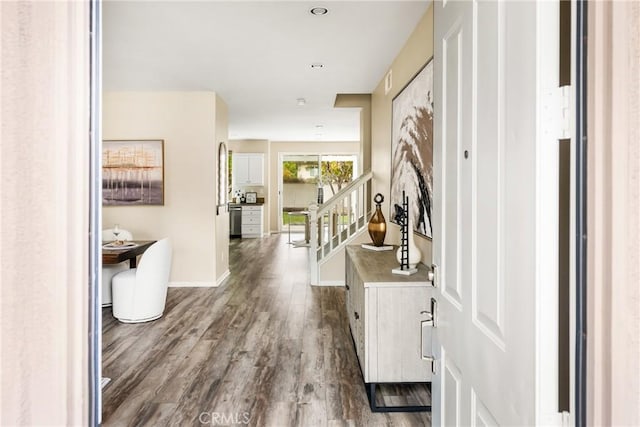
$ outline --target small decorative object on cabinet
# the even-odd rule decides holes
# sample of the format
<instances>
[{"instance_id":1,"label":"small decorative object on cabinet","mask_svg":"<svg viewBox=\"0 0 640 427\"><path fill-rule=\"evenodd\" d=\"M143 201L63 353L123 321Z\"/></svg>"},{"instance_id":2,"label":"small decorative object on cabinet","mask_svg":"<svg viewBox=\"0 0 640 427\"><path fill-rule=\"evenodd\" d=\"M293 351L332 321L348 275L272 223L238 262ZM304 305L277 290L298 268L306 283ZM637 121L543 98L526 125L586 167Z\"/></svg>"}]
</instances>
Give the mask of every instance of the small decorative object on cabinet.
<instances>
[{"instance_id":1,"label":"small decorative object on cabinet","mask_svg":"<svg viewBox=\"0 0 640 427\"><path fill-rule=\"evenodd\" d=\"M246 203L256 203L257 201L257 193L255 192L247 192L245 198L246 196Z\"/></svg>"},{"instance_id":2,"label":"small decorative object on cabinet","mask_svg":"<svg viewBox=\"0 0 640 427\"><path fill-rule=\"evenodd\" d=\"M398 412L431 411L427 390L432 379L431 336L434 325L434 309L430 300L432 284L429 280L427 268L421 264L417 265L418 273L412 276L396 276L390 272L396 261L393 252L372 252L350 244L346 249L345 300L349 325L372 412ZM423 392L405 400L410 406L379 406L380 399L376 400L377 389L380 384L411 384Z\"/></svg>"},{"instance_id":3,"label":"small decorative object on cabinet","mask_svg":"<svg viewBox=\"0 0 640 427\"><path fill-rule=\"evenodd\" d=\"M384 200L384 196L380 193L377 193L374 198L374 202L376 203L376 209L368 224L368 231L373 243L374 244L363 244L362 247L366 249L378 251L392 250L394 246L384 245L384 241L386 234L386 222L383 214L381 210L381 205Z\"/></svg>"},{"instance_id":4,"label":"small decorative object on cabinet","mask_svg":"<svg viewBox=\"0 0 640 427\"><path fill-rule=\"evenodd\" d=\"M401 244L397 252L397 259L400 264L400 268L394 268L391 273L403 275L411 275L417 273L416 265L421 261L421 252L415 244L414 239L411 218L408 207L408 198L403 191L402 197L403 206L395 205L395 214L394 218L401 228Z\"/></svg>"}]
</instances>

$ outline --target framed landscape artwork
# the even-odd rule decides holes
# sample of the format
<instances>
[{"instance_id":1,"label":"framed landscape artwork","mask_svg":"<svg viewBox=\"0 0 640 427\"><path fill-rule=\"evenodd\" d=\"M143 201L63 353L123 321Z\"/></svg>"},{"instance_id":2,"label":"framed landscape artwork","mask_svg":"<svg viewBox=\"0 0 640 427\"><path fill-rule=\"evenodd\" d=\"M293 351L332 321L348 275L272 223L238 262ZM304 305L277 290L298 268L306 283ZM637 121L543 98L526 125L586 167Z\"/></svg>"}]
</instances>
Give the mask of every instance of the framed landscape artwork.
<instances>
[{"instance_id":1,"label":"framed landscape artwork","mask_svg":"<svg viewBox=\"0 0 640 427\"><path fill-rule=\"evenodd\" d=\"M394 223L394 204L402 205L402 192L405 191L409 200L409 213L414 231L430 239L432 235L433 161L433 63L431 59L397 95L392 102L391 184L390 195L390 219Z\"/></svg>"},{"instance_id":2,"label":"framed landscape artwork","mask_svg":"<svg viewBox=\"0 0 640 427\"><path fill-rule=\"evenodd\" d=\"M164 205L164 175L163 140L104 140L102 151L102 168L103 176L102 189L104 206L160 205Z\"/></svg>"}]
</instances>

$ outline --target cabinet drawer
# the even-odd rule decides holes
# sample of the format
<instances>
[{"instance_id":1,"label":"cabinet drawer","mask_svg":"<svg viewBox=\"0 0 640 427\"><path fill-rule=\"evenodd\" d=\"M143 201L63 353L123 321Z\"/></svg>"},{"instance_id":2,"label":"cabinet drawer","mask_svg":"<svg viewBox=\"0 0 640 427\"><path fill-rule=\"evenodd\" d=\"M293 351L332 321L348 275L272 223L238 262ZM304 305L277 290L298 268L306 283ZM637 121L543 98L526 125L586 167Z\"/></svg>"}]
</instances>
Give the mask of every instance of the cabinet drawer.
<instances>
[{"instance_id":1,"label":"cabinet drawer","mask_svg":"<svg viewBox=\"0 0 640 427\"><path fill-rule=\"evenodd\" d=\"M258 219L262 218L262 214L259 212L242 212L242 217L245 218L258 218Z\"/></svg>"},{"instance_id":2,"label":"cabinet drawer","mask_svg":"<svg viewBox=\"0 0 640 427\"><path fill-rule=\"evenodd\" d=\"M248 212L258 212L260 213L262 209L262 206L244 206L242 207L243 213Z\"/></svg>"},{"instance_id":3,"label":"cabinet drawer","mask_svg":"<svg viewBox=\"0 0 640 427\"><path fill-rule=\"evenodd\" d=\"M243 216L242 219L242 225L259 225L261 222L261 218L259 217L251 217Z\"/></svg>"},{"instance_id":4,"label":"cabinet drawer","mask_svg":"<svg viewBox=\"0 0 640 427\"><path fill-rule=\"evenodd\" d=\"M243 223L242 228L242 235L260 235L261 233L261 229L260 225L244 225Z\"/></svg>"}]
</instances>

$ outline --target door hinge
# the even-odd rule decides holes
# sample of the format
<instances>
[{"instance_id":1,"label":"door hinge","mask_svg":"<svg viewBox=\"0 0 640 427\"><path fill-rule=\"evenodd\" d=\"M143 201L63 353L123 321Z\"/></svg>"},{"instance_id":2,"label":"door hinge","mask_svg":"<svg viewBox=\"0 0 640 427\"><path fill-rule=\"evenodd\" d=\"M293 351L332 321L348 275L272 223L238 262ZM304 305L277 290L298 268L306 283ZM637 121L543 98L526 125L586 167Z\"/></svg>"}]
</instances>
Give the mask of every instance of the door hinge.
<instances>
[{"instance_id":1,"label":"door hinge","mask_svg":"<svg viewBox=\"0 0 640 427\"><path fill-rule=\"evenodd\" d=\"M571 96L572 98L571 86L564 86L546 90L543 103L542 119L544 126L542 131L554 139L554 140L571 138L571 117L572 107Z\"/></svg>"},{"instance_id":2,"label":"door hinge","mask_svg":"<svg viewBox=\"0 0 640 427\"><path fill-rule=\"evenodd\" d=\"M561 122L560 127L560 134L559 139L566 139L571 138L571 104L572 106L571 97L571 86L567 85L559 88L560 96L560 118Z\"/></svg>"}]
</instances>

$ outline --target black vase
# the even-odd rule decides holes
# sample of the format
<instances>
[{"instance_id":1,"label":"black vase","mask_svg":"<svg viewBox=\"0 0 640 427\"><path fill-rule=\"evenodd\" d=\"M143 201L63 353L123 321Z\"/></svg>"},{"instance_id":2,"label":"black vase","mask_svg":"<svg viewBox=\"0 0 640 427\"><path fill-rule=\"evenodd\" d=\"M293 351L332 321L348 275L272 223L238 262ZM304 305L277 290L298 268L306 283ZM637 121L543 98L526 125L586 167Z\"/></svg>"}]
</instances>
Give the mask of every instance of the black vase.
<instances>
[{"instance_id":1,"label":"black vase","mask_svg":"<svg viewBox=\"0 0 640 427\"><path fill-rule=\"evenodd\" d=\"M376 204L376 209L370 220L368 224L368 231L374 245L374 246L378 247L383 246L386 233L386 222L383 214L381 210L381 204L384 200L383 195L379 193L374 196L374 201Z\"/></svg>"}]
</instances>

